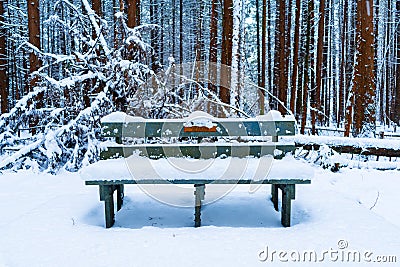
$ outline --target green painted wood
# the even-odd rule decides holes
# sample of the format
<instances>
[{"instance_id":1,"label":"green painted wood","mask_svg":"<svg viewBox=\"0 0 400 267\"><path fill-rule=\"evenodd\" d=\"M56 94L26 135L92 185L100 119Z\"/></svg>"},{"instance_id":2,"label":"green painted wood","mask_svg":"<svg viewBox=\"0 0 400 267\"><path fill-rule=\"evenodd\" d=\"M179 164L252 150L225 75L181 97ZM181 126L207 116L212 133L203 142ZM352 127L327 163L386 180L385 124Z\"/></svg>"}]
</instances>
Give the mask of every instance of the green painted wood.
<instances>
[{"instance_id":1,"label":"green painted wood","mask_svg":"<svg viewBox=\"0 0 400 267\"><path fill-rule=\"evenodd\" d=\"M105 202L105 218L106 228L109 228L113 226L115 222L114 208L114 204L113 197L109 197L111 198L107 198L104 202Z\"/></svg>"},{"instance_id":2,"label":"green painted wood","mask_svg":"<svg viewBox=\"0 0 400 267\"><path fill-rule=\"evenodd\" d=\"M124 194L124 185L122 184L116 186L117 194L117 211L121 210L123 204Z\"/></svg>"},{"instance_id":3,"label":"green painted wood","mask_svg":"<svg viewBox=\"0 0 400 267\"><path fill-rule=\"evenodd\" d=\"M114 208L114 203L113 194L115 187L112 185L100 185L99 187L100 197L100 201L104 201L105 213L105 220L106 228L109 228L113 226L115 221Z\"/></svg>"},{"instance_id":4,"label":"green painted wood","mask_svg":"<svg viewBox=\"0 0 400 267\"><path fill-rule=\"evenodd\" d=\"M205 185L203 184L195 184L195 193L194 191L195 199L195 227L200 227L201 225L201 211L202 201L204 200L205 192Z\"/></svg>"},{"instance_id":5,"label":"green painted wood","mask_svg":"<svg viewBox=\"0 0 400 267\"><path fill-rule=\"evenodd\" d=\"M285 179L268 179L256 181L249 179L240 179L242 180L234 179L226 179L222 180L210 179L176 179L172 180L158 179L147 179L125 180L101 180L85 181L85 185L107 185L130 184L183 184L187 185L196 184L269 184L284 185L307 184L311 184L311 180L307 179L292 179L289 178Z\"/></svg>"},{"instance_id":6,"label":"green painted wood","mask_svg":"<svg viewBox=\"0 0 400 267\"><path fill-rule=\"evenodd\" d=\"M234 143L230 144L210 143L204 144L157 144L122 146L109 147L100 154L100 159L107 159L123 157L127 158L134 154L154 159L173 157L190 157L196 159L206 159L222 157L236 157L243 158L249 156L258 157L270 155L274 155L277 159L282 158L285 154L295 150L295 146L291 144L281 144L267 143L263 144L257 143ZM274 152L279 149L282 153L278 155Z\"/></svg>"},{"instance_id":7,"label":"green painted wood","mask_svg":"<svg viewBox=\"0 0 400 267\"><path fill-rule=\"evenodd\" d=\"M174 121L164 120L150 120L139 122L129 122L123 123L119 122L111 123L110 122L102 123L102 134L106 137L132 137L136 138L153 137L207 137L230 136L288 136L295 135L295 121L260 121L248 119L238 120L225 120L220 119L219 122L215 122L217 128L217 132L185 132L184 129L185 121L173 120Z\"/></svg>"},{"instance_id":8,"label":"green painted wood","mask_svg":"<svg viewBox=\"0 0 400 267\"><path fill-rule=\"evenodd\" d=\"M279 211L278 204L278 186L276 184L272 184L271 187L271 199L273 203L275 211Z\"/></svg>"},{"instance_id":9,"label":"green painted wood","mask_svg":"<svg viewBox=\"0 0 400 267\"><path fill-rule=\"evenodd\" d=\"M281 224L285 227L290 227L291 223L291 201L294 195L295 187L295 185L283 185L281 186L280 186L282 190L282 203L281 220Z\"/></svg>"}]
</instances>

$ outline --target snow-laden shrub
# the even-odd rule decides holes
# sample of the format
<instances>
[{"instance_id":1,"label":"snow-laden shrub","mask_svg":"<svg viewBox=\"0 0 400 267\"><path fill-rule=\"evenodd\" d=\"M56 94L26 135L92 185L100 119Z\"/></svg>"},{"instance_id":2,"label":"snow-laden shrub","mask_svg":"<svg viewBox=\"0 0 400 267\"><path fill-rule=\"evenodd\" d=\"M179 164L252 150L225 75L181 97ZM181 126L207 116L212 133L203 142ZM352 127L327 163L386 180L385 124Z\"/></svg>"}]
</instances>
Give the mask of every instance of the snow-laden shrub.
<instances>
[{"instance_id":1,"label":"snow-laden shrub","mask_svg":"<svg viewBox=\"0 0 400 267\"><path fill-rule=\"evenodd\" d=\"M106 22L95 18L88 2L83 0L84 12L67 0L62 0L55 3L54 12L46 22L56 30L62 29L66 35L65 54L48 53L28 43L21 44L20 48L29 49L38 55L43 63L42 67L31 75L40 79L30 93L21 98L9 112L0 116L0 151L1 155L0 169L11 168L16 169L33 167L53 172L61 168L74 171L83 166L98 160L100 136L100 118L116 110L126 110L128 100L134 96L140 86L153 74L145 63L147 55L152 53L152 48L142 41L141 32L147 29L145 25L132 29L127 27L123 16L117 15L119 26L123 39L118 43L118 47L109 48L106 40L107 26ZM66 10L70 10L70 16L65 20L59 15ZM50 40L55 42L60 40Z\"/></svg>"}]
</instances>

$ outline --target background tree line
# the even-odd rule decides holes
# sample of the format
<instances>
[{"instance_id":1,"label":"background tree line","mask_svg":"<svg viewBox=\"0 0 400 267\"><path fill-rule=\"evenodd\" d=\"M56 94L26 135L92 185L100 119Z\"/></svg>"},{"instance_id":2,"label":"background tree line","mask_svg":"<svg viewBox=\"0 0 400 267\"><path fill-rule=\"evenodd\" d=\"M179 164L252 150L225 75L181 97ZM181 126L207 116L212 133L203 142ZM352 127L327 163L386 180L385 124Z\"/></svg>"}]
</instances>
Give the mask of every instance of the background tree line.
<instances>
[{"instance_id":1,"label":"background tree line","mask_svg":"<svg viewBox=\"0 0 400 267\"><path fill-rule=\"evenodd\" d=\"M84 29L92 37L91 41L108 44L99 47L91 60L102 62L109 60L107 53L123 44L126 33L118 22L121 17L125 18L127 27L132 28L144 25L154 25L141 32L140 37L151 46L147 55L124 51L126 60L138 59L156 73L168 67L173 57L175 64L200 61L207 61L230 66L238 73L243 73L251 80L245 82L228 72L229 86L217 86L207 82L201 85L219 97L220 101L251 115L263 114L271 108L286 113L290 110L298 120L302 133L308 124L314 134L317 126L344 128L346 135L372 135L377 124L393 126L400 124L400 36L399 32L400 10L400 1L364 0L222 0L199 1L167 0L137 0L47 1L0 0L0 85L2 113L6 113L42 79L44 65L47 76L53 79L71 76L71 67L80 57L76 52L78 46L90 46L90 40L73 40L79 19L77 11L97 21L99 28L91 27ZM89 107L96 94L105 86L105 81L93 76L78 85L64 87L60 99L66 104L78 101L84 107ZM113 93L116 100L115 109L127 110L122 87ZM54 106L44 92L38 95L36 106L38 110ZM74 56L76 61L64 60L49 61L49 55ZM186 99L193 97L186 88L177 90L177 98ZM200 74L208 77L226 75L220 70ZM88 4L95 14L88 14L88 8L84 6ZM38 70L42 71L42 77L34 75ZM30 119L30 126L35 125L35 119ZM79 72L79 68L74 68L73 72Z\"/></svg>"}]
</instances>

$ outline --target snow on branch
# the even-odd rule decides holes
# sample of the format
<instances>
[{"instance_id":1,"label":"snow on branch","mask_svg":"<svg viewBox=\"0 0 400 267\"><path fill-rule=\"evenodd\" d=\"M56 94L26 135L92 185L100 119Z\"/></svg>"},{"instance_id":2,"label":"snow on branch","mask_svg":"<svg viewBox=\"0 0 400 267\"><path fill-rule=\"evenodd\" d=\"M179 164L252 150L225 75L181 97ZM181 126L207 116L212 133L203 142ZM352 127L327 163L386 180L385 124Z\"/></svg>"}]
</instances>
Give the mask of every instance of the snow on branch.
<instances>
[{"instance_id":1,"label":"snow on branch","mask_svg":"<svg viewBox=\"0 0 400 267\"><path fill-rule=\"evenodd\" d=\"M96 34L97 35L104 50L107 57L111 54L111 52L105 39L98 24L97 24L95 16L95 13L90 6L87 0L82 0L82 3L86 10L90 19L91 23L95 30Z\"/></svg>"}]
</instances>

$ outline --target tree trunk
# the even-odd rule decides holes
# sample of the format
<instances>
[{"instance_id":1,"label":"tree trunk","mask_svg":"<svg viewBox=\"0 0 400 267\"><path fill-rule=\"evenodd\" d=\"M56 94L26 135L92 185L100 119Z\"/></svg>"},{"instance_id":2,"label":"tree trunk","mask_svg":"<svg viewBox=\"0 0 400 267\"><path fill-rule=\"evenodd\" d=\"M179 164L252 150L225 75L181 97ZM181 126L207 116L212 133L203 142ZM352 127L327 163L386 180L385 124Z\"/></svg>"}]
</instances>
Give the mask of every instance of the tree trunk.
<instances>
[{"instance_id":1,"label":"tree trunk","mask_svg":"<svg viewBox=\"0 0 400 267\"><path fill-rule=\"evenodd\" d=\"M8 109L8 85L7 64L6 41L6 31L3 26L2 28L1 26L0 35L0 91L1 103L0 101L1 107L1 114L7 113ZM0 0L0 23L4 23L4 0Z\"/></svg>"},{"instance_id":2,"label":"tree trunk","mask_svg":"<svg viewBox=\"0 0 400 267\"><path fill-rule=\"evenodd\" d=\"M102 17L102 0L92 0L92 8L99 17Z\"/></svg>"},{"instance_id":3,"label":"tree trunk","mask_svg":"<svg viewBox=\"0 0 400 267\"><path fill-rule=\"evenodd\" d=\"M323 52L324 44L325 22L325 0L320 0L319 14L318 33L317 54L316 77L316 81L315 104L315 109L311 112L313 124L313 134L315 134L315 121L317 116L317 122L321 125L322 120L322 116L319 114L315 114L317 109L321 113L321 91L323 75Z\"/></svg>"},{"instance_id":4,"label":"tree trunk","mask_svg":"<svg viewBox=\"0 0 400 267\"><path fill-rule=\"evenodd\" d=\"M344 1L343 14L343 19L341 33L341 65L339 75L339 103L337 121L337 128L343 120L345 116L344 115L345 105L346 107L345 98L345 88L346 66L346 50L347 52L346 46L348 33L347 35L348 14L347 16L348 8L348 0L343 0Z\"/></svg>"},{"instance_id":5,"label":"tree trunk","mask_svg":"<svg viewBox=\"0 0 400 267\"><path fill-rule=\"evenodd\" d=\"M267 41L266 39L267 23L266 8L267 10L266 0L262 0L262 32L261 45L262 49L261 62L261 78L259 86L265 90L266 90L266 63L267 65L266 50ZM265 111L265 91L261 90L259 91L260 105L260 115L264 115ZM256 38L259 38L258 34Z\"/></svg>"},{"instance_id":6,"label":"tree trunk","mask_svg":"<svg viewBox=\"0 0 400 267\"><path fill-rule=\"evenodd\" d=\"M39 0L31 0L27 2L28 10L28 22L29 42L33 45L39 49L41 48L40 41L40 21L39 4ZM29 70L31 74L36 71L41 67L41 61L39 57L32 51L29 58L30 66ZM36 100L36 108L40 110L43 106L44 93L42 92L37 95ZM36 86L39 79L37 75L31 78L29 85L31 91ZM29 123L31 128L38 124L38 118L35 118ZM36 135L36 129L32 128L32 135Z\"/></svg>"},{"instance_id":7,"label":"tree trunk","mask_svg":"<svg viewBox=\"0 0 400 267\"><path fill-rule=\"evenodd\" d=\"M224 0L223 15L222 43L222 47L221 62L222 66L221 71L224 73L221 73L221 84L219 96L222 102L228 104L230 103L230 90L229 86L231 78L230 68L232 64L232 48L233 26L233 0ZM223 116L225 114L220 114Z\"/></svg>"},{"instance_id":8,"label":"tree trunk","mask_svg":"<svg viewBox=\"0 0 400 267\"><path fill-rule=\"evenodd\" d=\"M160 50L159 49L160 42L159 41L158 30L157 30L153 28L150 32L151 44L152 49L153 47L153 52L151 58L151 68L156 74L160 68L159 55ZM154 24L158 24L158 4L156 0L150 0L150 23Z\"/></svg>"},{"instance_id":9,"label":"tree trunk","mask_svg":"<svg viewBox=\"0 0 400 267\"><path fill-rule=\"evenodd\" d=\"M295 26L294 39L293 61L292 80L291 89L290 110L294 113L296 113L295 109L296 105L295 106L298 87L298 73L299 55L300 33L300 24L301 4L301 0L296 0ZM298 115L300 114L295 114Z\"/></svg>"},{"instance_id":10,"label":"tree trunk","mask_svg":"<svg viewBox=\"0 0 400 267\"><path fill-rule=\"evenodd\" d=\"M310 72L309 68L310 64L310 60L312 56L310 52L311 50L311 43L313 39L312 36L312 29L314 18L314 4L313 0L309 0L308 3L307 21L306 38L305 50L304 67L304 77L303 100L302 113L301 128L300 130L301 134L305 134L305 129L307 118L307 112L308 106L307 104L308 94L311 93L311 99L312 97L313 91L310 92ZM314 100L312 99L309 101L311 102Z\"/></svg>"},{"instance_id":11,"label":"tree trunk","mask_svg":"<svg viewBox=\"0 0 400 267\"><path fill-rule=\"evenodd\" d=\"M400 32L398 29L397 32L397 49L396 47L397 51L396 50L397 55L396 76L396 89L395 87L396 92L395 96L394 115L395 113L394 121L399 127L400 125ZM400 19L400 1L397 1L396 4L397 17L397 21L399 21Z\"/></svg>"},{"instance_id":12,"label":"tree trunk","mask_svg":"<svg viewBox=\"0 0 400 267\"><path fill-rule=\"evenodd\" d=\"M212 0L210 19L210 31L209 54L209 63L210 61L209 70L209 74L208 80L209 78L208 87L209 91L216 95L217 93L217 63L218 49L217 45L218 37L218 9L217 11L218 0ZM209 103L208 108L209 113L216 117L216 107L211 103Z\"/></svg>"},{"instance_id":13,"label":"tree trunk","mask_svg":"<svg viewBox=\"0 0 400 267\"><path fill-rule=\"evenodd\" d=\"M140 4L140 0L128 0L128 8L127 12L128 18L127 25L129 28L133 28L139 25Z\"/></svg>"},{"instance_id":14,"label":"tree trunk","mask_svg":"<svg viewBox=\"0 0 400 267\"><path fill-rule=\"evenodd\" d=\"M260 33L260 12L258 12L260 8L259 5L259 0L255 0L256 14L256 44L257 64L257 84L260 88L261 86L261 52ZM263 9L262 12L263 14Z\"/></svg>"},{"instance_id":15,"label":"tree trunk","mask_svg":"<svg viewBox=\"0 0 400 267\"><path fill-rule=\"evenodd\" d=\"M243 0L236 0L233 4L233 22L232 55L233 55L232 62L231 83L231 87L230 104L236 108L240 108L240 94L243 84L242 80L244 75L243 74L243 63L242 65L243 57L242 48L244 31L243 27L243 8L244 4Z\"/></svg>"},{"instance_id":16,"label":"tree trunk","mask_svg":"<svg viewBox=\"0 0 400 267\"><path fill-rule=\"evenodd\" d=\"M275 103L272 108L279 110L282 114L286 113L285 107L283 105L286 105L287 91L287 82L288 78L287 67L287 58L286 35L288 35L286 27L286 0L279 0L279 13L276 28L277 26L277 32L275 50L275 57L274 78L275 82L274 87L274 94L283 104Z\"/></svg>"},{"instance_id":17,"label":"tree trunk","mask_svg":"<svg viewBox=\"0 0 400 267\"><path fill-rule=\"evenodd\" d=\"M173 58L175 59L176 45L176 5L175 0L172 0L171 4L172 6L172 51L171 53Z\"/></svg>"},{"instance_id":18,"label":"tree trunk","mask_svg":"<svg viewBox=\"0 0 400 267\"><path fill-rule=\"evenodd\" d=\"M39 49L41 48L40 41L40 23L39 4L39 0L29 0L28 3L28 22L29 38L29 42L33 45ZM29 58L30 66L30 73L31 73L37 70L41 67L41 62L38 56L32 51ZM34 78L30 81L31 88L35 86L38 79Z\"/></svg>"},{"instance_id":19,"label":"tree trunk","mask_svg":"<svg viewBox=\"0 0 400 267\"><path fill-rule=\"evenodd\" d=\"M353 80L353 91L355 95L354 111L354 136L369 136L375 133L375 90L374 67L374 55L375 57L374 45L375 37L374 39L373 14L374 16L372 0L359 0L357 3L357 25L356 29L357 39L357 54L355 70Z\"/></svg>"}]
</instances>

